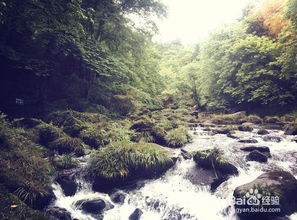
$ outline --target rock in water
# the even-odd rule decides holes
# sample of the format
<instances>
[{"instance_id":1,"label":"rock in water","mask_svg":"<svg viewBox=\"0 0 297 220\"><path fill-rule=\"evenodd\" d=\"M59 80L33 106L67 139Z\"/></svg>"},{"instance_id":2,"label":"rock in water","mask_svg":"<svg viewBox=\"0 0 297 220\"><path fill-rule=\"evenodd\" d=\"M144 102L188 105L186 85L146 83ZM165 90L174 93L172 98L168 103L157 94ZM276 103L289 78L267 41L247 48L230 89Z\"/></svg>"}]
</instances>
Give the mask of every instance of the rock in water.
<instances>
[{"instance_id":1,"label":"rock in water","mask_svg":"<svg viewBox=\"0 0 297 220\"><path fill-rule=\"evenodd\" d=\"M257 150L254 150L248 154L246 158L249 161L255 161L263 163L267 162L268 159L266 155Z\"/></svg>"},{"instance_id":2,"label":"rock in water","mask_svg":"<svg viewBox=\"0 0 297 220\"><path fill-rule=\"evenodd\" d=\"M253 128L251 126L243 125L241 126L239 126L238 129L240 131L244 131L249 132L253 131Z\"/></svg>"},{"instance_id":3,"label":"rock in water","mask_svg":"<svg viewBox=\"0 0 297 220\"><path fill-rule=\"evenodd\" d=\"M115 203L122 204L123 204L125 199L125 195L123 193L119 192L116 192L110 195L111 200Z\"/></svg>"},{"instance_id":4,"label":"rock in water","mask_svg":"<svg viewBox=\"0 0 297 220\"><path fill-rule=\"evenodd\" d=\"M78 185L75 180L75 171L71 170L65 170L60 173L56 179L56 180L60 185L62 189L65 196L72 196L76 193Z\"/></svg>"},{"instance_id":5,"label":"rock in water","mask_svg":"<svg viewBox=\"0 0 297 220\"><path fill-rule=\"evenodd\" d=\"M238 141L241 143L258 143L258 141L254 139L242 139Z\"/></svg>"},{"instance_id":6,"label":"rock in water","mask_svg":"<svg viewBox=\"0 0 297 220\"><path fill-rule=\"evenodd\" d=\"M134 212L129 216L129 220L140 220L140 218L143 213L141 209L137 208L136 208Z\"/></svg>"},{"instance_id":7,"label":"rock in water","mask_svg":"<svg viewBox=\"0 0 297 220\"><path fill-rule=\"evenodd\" d=\"M286 215L289 215L297 211L297 181L295 177L288 172L284 171L272 171L261 175L251 182L240 186L236 188L233 194L235 203L234 204L237 211L237 215L242 219L277 219L277 217L282 217ZM245 209L246 210L253 210L253 212L239 212ZM274 207L274 211L264 211Z\"/></svg>"},{"instance_id":8,"label":"rock in water","mask_svg":"<svg viewBox=\"0 0 297 220\"><path fill-rule=\"evenodd\" d=\"M268 157L271 157L270 150L268 147L264 146L248 146L246 147L241 147L240 149L244 151L252 152L252 151L256 150L264 154Z\"/></svg>"},{"instance_id":9,"label":"rock in water","mask_svg":"<svg viewBox=\"0 0 297 220\"><path fill-rule=\"evenodd\" d=\"M80 209L87 213L96 214L100 214L107 210L112 209L114 206L111 204L101 199L95 199L93 200L80 200L75 203L76 206Z\"/></svg>"}]
</instances>

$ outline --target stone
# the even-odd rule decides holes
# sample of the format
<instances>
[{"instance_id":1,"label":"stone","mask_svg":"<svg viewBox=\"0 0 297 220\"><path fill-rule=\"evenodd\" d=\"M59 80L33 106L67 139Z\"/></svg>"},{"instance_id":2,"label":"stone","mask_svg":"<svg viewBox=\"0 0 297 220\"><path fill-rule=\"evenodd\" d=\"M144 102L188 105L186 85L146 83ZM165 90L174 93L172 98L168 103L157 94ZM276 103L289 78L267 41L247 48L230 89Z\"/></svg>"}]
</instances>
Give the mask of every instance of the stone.
<instances>
[{"instance_id":1,"label":"stone","mask_svg":"<svg viewBox=\"0 0 297 220\"><path fill-rule=\"evenodd\" d=\"M119 204L123 204L125 200L125 196L126 198L125 194L124 194L120 192L116 192L112 194L111 193L110 197L112 201L113 202Z\"/></svg>"},{"instance_id":2,"label":"stone","mask_svg":"<svg viewBox=\"0 0 297 220\"><path fill-rule=\"evenodd\" d=\"M238 141L241 143L258 143L258 141L254 139L242 139Z\"/></svg>"},{"instance_id":3,"label":"stone","mask_svg":"<svg viewBox=\"0 0 297 220\"><path fill-rule=\"evenodd\" d=\"M268 159L266 155L257 150L254 150L248 154L246 158L249 161L256 161L262 163L263 163L267 162Z\"/></svg>"},{"instance_id":4,"label":"stone","mask_svg":"<svg viewBox=\"0 0 297 220\"><path fill-rule=\"evenodd\" d=\"M141 209L137 208L136 208L134 212L129 216L129 220L140 220L141 216L143 213Z\"/></svg>"}]
</instances>

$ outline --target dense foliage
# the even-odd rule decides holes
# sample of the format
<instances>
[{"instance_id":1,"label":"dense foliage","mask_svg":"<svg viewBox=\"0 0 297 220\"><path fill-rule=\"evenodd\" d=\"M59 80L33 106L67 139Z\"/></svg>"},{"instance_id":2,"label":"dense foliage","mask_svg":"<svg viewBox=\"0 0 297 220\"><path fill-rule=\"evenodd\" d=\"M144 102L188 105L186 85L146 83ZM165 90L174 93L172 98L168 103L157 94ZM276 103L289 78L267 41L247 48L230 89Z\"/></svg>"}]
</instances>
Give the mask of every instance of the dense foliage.
<instances>
[{"instance_id":1,"label":"dense foliage","mask_svg":"<svg viewBox=\"0 0 297 220\"><path fill-rule=\"evenodd\" d=\"M133 104L142 103L153 104L152 96L158 93L162 86L159 79L156 54L150 43L149 37L155 29L150 17L155 14L162 17L165 13L165 8L162 4L155 0L119 1L70 0L64 1L37 1L33 0L25 1L12 0L0 2L0 62L1 66L0 87L1 110L13 115L36 115L56 109L72 108L77 110L106 113L107 109L125 114L134 108L129 106L120 107L123 101ZM127 17L132 14L137 15L151 25L141 29L134 28L132 20Z\"/></svg>"}]
</instances>

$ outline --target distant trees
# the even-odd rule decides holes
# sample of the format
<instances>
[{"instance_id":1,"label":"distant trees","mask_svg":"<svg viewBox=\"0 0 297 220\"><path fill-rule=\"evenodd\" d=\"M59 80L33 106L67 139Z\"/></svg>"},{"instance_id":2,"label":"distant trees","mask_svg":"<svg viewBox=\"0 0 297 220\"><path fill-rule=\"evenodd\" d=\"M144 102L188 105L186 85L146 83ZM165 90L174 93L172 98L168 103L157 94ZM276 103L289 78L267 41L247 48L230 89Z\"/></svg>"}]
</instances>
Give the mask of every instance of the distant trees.
<instances>
[{"instance_id":1,"label":"distant trees","mask_svg":"<svg viewBox=\"0 0 297 220\"><path fill-rule=\"evenodd\" d=\"M206 105L209 110L214 110L227 111L232 109L238 110L276 112L296 108L297 88L297 42L296 23L297 19L296 0L268 0L260 8L249 6L245 11L244 16L240 21L213 34L200 46L198 55L194 51L194 47L186 49L196 58L192 60L191 55L182 56L185 59L183 64L179 63L179 71L176 78L180 77L184 78L183 85L182 91L186 88L190 88L192 95L200 106ZM185 49L181 48L176 54L182 53ZM162 66L168 65L171 61L167 60Z\"/></svg>"}]
</instances>

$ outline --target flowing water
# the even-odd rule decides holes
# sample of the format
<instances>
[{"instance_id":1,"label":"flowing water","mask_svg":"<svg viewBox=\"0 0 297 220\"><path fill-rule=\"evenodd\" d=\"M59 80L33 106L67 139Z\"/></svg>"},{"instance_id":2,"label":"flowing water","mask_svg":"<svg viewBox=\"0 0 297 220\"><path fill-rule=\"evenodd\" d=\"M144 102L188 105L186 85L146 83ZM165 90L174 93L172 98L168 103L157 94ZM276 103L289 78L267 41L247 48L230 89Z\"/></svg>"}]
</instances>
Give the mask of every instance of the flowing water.
<instances>
[{"instance_id":1,"label":"flowing water","mask_svg":"<svg viewBox=\"0 0 297 220\"><path fill-rule=\"evenodd\" d=\"M57 198L52 205L66 209L70 213L72 218L83 220L103 219L106 220L127 220L137 207L142 211L141 220L179 220L184 219L217 220L224 219L229 220L236 219L235 211L232 204L232 195L235 188L240 185L250 182L264 172L277 169L285 170L290 172L297 178L296 158L297 160L297 144L294 140L295 136L286 136L283 131L275 130L269 130L268 136L281 138L281 142L264 141L263 136L257 134L257 128L250 132L246 132L236 131L235 135L241 139L255 139L259 142L256 144L239 143L237 139L230 138L222 134L213 135L208 131L204 131L203 127L197 127L195 131L191 131L194 141L183 148L190 152L199 150L210 149L214 147L222 149L229 161L237 167L240 175L232 177L218 187L214 193L211 192L209 184L213 177L214 173L197 168L193 160L186 160L180 156L175 166L168 170L161 178L152 180L140 181L135 189L124 189L118 190L126 196L123 204L116 204L112 202L108 194L100 193L92 191L90 185L81 178L77 178L80 188L74 196L64 196L63 191L57 183L53 184L54 192ZM93 216L80 210L75 207L75 202L83 199L88 200L97 199L100 198L114 205L114 208L106 211L100 216ZM248 152L241 151L239 147L251 145L258 146L269 146L272 157L266 163L248 162L244 159ZM297 214L292 214L289 219L297 219ZM85 162L80 165L84 166Z\"/></svg>"}]
</instances>

